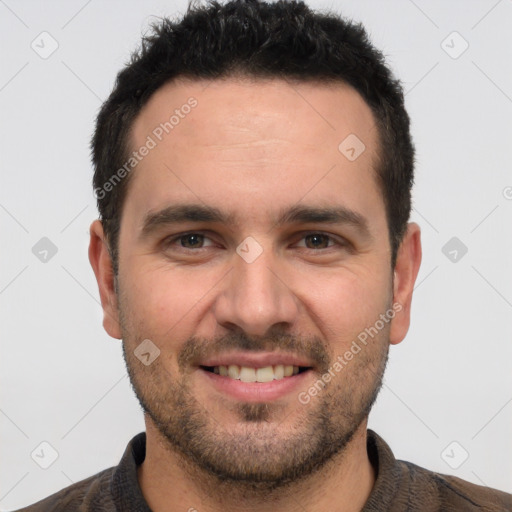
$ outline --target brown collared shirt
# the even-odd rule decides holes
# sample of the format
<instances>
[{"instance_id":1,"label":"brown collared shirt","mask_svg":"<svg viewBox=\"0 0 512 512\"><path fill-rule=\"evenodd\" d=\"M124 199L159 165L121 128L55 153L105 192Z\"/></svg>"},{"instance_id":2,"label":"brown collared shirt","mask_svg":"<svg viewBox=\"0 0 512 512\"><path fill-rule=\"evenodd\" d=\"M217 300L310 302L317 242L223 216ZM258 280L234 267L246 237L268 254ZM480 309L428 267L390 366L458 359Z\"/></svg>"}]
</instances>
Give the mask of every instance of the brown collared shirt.
<instances>
[{"instance_id":1,"label":"brown collared shirt","mask_svg":"<svg viewBox=\"0 0 512 512\"><path fill-rule=\"evenodd\" d=\"M436 473L407 462L396 460L389 446L373 430L368 430L367 445L369 457L376 471L377 476L375 484L362 512L442 512L465 511L512 512L512 495L496 490L470 483L455 477ZM140 489L137 477L137 466L144 462L146 437L144 432L134 437L129 443L118 466L110 468L66 488L17 512L151 512Z\"/></svg>"}]
</instances>

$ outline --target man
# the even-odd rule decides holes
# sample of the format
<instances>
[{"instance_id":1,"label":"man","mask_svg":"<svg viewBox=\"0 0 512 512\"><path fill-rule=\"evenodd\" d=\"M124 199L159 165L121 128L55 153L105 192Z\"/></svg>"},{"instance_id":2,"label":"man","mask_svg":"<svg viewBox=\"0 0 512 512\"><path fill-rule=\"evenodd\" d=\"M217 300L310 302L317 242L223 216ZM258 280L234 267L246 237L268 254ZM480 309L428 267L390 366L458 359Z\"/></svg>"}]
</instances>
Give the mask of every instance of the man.
<instances>
[{"instance_id":1,"label":"man","mask_svg":"<svg viewBox=\"0 0 512 512\"><path fill-rule=\"evenodd\" d=\"M191 8L178 23L163 19L118 77L114 90L99 113L93 141L94 186L101 218L92 224L89 257L97 279L108 334L121 340L132 385L145 413L146 431L132 439L119 465L73 485L24 510L37 511L187 511L255 510L361 511L512 510L511 496L396 460L382 438L366 428L368 415L380 388L390 345L402 342L408 330L413 287L421 261L420 229L409 221L414 153L401 88L362 29L333 15L315 14L302 3L237 1Z\"/></svg>"}]
</instances>

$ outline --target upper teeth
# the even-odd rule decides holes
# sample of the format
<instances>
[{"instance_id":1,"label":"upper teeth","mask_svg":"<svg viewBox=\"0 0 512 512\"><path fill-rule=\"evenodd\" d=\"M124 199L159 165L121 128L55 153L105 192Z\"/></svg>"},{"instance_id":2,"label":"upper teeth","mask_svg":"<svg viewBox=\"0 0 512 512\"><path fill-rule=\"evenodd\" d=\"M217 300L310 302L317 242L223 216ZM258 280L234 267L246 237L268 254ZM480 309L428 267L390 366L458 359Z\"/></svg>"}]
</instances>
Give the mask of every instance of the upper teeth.
<instances>
[{"instance_id":1,"label":"upper teeth","mask_svg":"<svg viewBox=\"0 0 512 512\"><path fill-rule=\"evenodd\" d=\"M227 366L214 366L214 373L244 382L269 382L273 380L277 380L297 374L299 371L299 367L290 365L277 365L260 368L256 368L234 365Z\"/></svg>"}]
</instances>

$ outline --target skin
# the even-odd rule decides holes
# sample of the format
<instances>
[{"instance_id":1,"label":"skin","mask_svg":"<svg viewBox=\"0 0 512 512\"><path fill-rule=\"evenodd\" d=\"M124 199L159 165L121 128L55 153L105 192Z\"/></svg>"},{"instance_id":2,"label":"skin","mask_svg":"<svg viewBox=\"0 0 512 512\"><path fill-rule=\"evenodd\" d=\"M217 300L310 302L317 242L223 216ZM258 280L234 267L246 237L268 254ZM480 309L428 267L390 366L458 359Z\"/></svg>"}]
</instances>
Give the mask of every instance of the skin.
<instances>
[{"instance_id":1,"label":"skin","mask_svg":"<svg viewBox=\"0 0 512 512\"><path fill-rule=\"evenodd\" d=\"M358 511L364 506L376 478L366 450L367 415L381 383L389 346L403 341L409 327L412 292L421 261L420 229L410 222L393 270L383 198L375 180L374 165L378 152L378 136L371 110L350 86L231 78L212 82L180 80L165 85L154 94L135 121L131 141L133 149L141 147L154 129L193 95L198 105L136 166L124 203L119 242L119 273L116 284L101 221L92 222L89 256L98 282L107 334L123 341L125 357L134 389L145 410L147 440L146 459L138 469L139 484L148 503L155 512L171 510L297 510L298 504L307 511ZM197 364L204 356L249 348L256 353L264 350L298 354L313 366L292 391L272 401L244 401L215 389ZM233 215L234 222L186 222L161 226L146 237L140 235L146 214L180 203L207 205ZM343 206L365 217L368 233L348 223L296 222L276 226L275 219L281 210L295 206ZM298 400L298 394L308 390L364 330L396 303L401 309L306 405ZM355 161L349 161L337 148L349 134L356 134L367 148ZM136 358L133 351L146 338L161 350L158 358L147 367ZM235 250L249 236L257 241L263 252L249 264ZM203 234L206 239L184 239L175 236L188 232ZM332 239L306 237L312 233L328 234Z\"/></svg>"}]
</instances>

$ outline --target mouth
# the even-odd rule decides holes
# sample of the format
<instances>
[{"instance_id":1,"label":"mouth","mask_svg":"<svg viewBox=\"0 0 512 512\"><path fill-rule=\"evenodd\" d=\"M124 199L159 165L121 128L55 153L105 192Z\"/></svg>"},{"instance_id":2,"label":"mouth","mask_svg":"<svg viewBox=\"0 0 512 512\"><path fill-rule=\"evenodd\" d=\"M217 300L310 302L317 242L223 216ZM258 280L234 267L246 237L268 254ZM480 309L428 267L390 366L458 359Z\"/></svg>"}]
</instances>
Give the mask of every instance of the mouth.
<instances>
[{"instance_id":1,"label":"mouth","mask_svg":"<svg viewBox=\"0 0 512 512\"><path fill-rule=\"evenodd\" d=\"M287 365L280 364L262 367L253 367L230 364L232 365L204 366L199 367L205 371L210 372L220 376L235 380L239 380L246 383L265 383L288 378L311 369L310 367Z\"/></svg>"},{"instance_id":2,"label":"mouth","mask_svg":"<svg viewBox=\"0 0 512 512\"><path fill-rule=\"evenodd\" d=\"M265 353L243 353L237 352L202 361L198 368L198 374L207 389L211 389L215 392L245 402L268 402L285 398L293 392L297 393L312 380L315 368L308 360L289 354Z\"/></svg>"}]
</instances>

